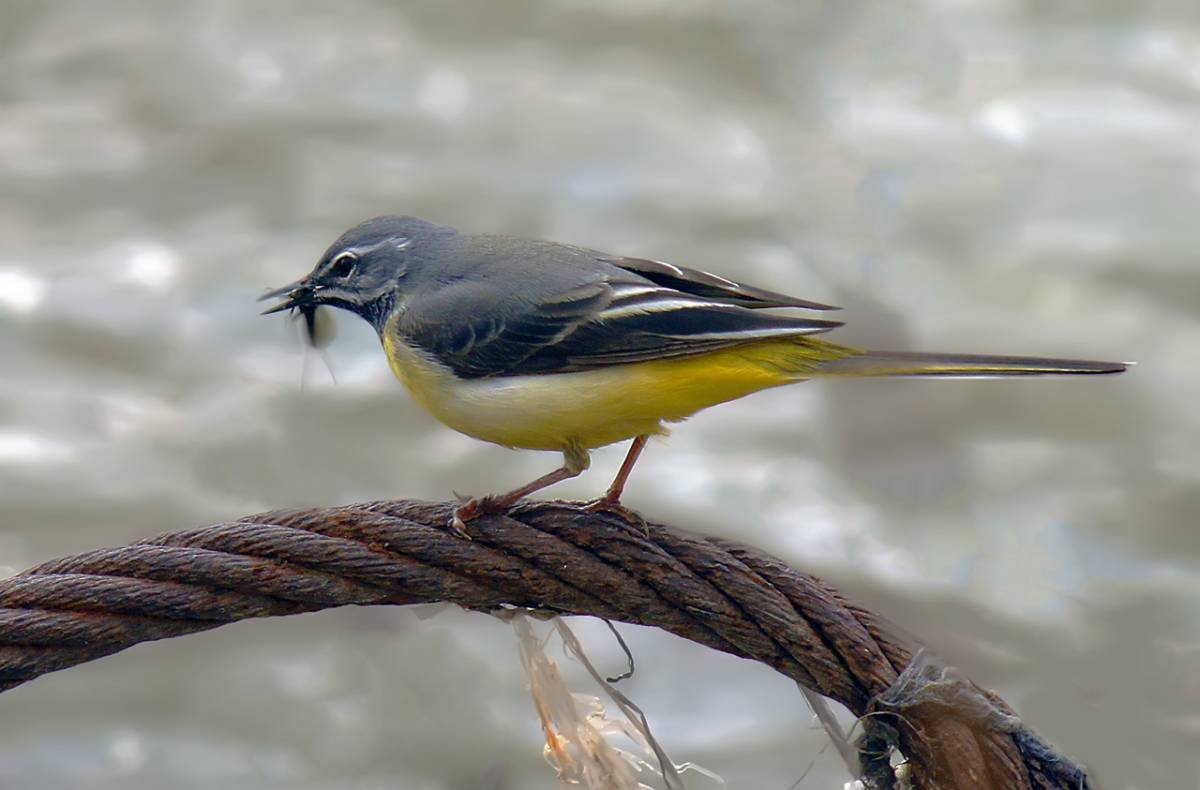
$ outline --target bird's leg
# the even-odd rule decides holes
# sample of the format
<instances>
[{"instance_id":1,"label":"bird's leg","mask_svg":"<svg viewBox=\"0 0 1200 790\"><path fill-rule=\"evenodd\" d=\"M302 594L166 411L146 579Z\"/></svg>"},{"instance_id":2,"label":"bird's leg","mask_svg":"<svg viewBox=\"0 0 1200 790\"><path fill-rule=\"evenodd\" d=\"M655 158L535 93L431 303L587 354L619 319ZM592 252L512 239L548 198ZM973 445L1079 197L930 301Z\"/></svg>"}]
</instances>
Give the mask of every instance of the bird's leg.
<instances>
[{"instance_id":1,"label":"bird's leg","mask_svg":"<svg viewBox=\"0 0 1200 790\"><path fill-rule=\"evenodd\" d=\"M648 440L648 435L639 435L633 441L622 464L604 496L589 503L586 508L591 511L604 511L611 512L635 523L645 526L645 521L637 514L620 503L620 499L629 476Z\"/></svg>"},{"instance_id":2,"label":"bird's leg","mask_svg":"<svg viewBox=\"0 0 1200 790\"><path fill-rule=\"evenodd\" d=\"M468 499L455 510L450 526L457 532L464 535L466 522L481 515L505 513L520 500L529 495L559 482L576 477L590 466L590 458L586 449L572 446L564 450L564 464L559 468L507 493Z\"/></svg>"},{"instance_id":3,"label":"bird's leg","mask_svg":"<svg viewBox=\"0 0 1200 790\"><path fill-rule=\"evenodd\" d=\"M648 435L639 435L633 441L622 464L604 496L597 502L605 502L611 504L618 504L629 476L633 469L648 440Z\"/></svg>"}]
</instances>

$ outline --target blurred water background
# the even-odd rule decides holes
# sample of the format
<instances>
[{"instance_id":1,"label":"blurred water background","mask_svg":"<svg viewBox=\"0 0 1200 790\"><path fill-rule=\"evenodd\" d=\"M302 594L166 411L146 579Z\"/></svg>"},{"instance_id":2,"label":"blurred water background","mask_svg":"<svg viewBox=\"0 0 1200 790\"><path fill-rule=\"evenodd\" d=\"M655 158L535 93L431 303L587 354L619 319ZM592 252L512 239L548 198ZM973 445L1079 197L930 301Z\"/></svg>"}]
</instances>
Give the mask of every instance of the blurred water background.
<instances>
[{"instance_id":1,"label":"blurred water background","mask_svg":"<svg viewBox=\"0 0 1200 790\"><path fill-rule=\"evenodd\" d=\"M0 564L6 574L55 556L274 508L505 489L550 469L558 458L485 446L433 423L395 384L368 326L343 318L330 356L338 384L311 359L301 390L303 349L286 321L258 317L257 294L301 275L342 229L375 213L410 213L468 228L540 236L682 263L846 307L840 339L874 346L1136 359L1130 375L1085 380L824 382L767 393L700 415L648 449L626 501L658 519L757 544L831 580L919 636L980 683L999 690L1036 729L1091 768L1101 788L1200 787L1200 6L1192 0L752 0L524 0L311 2L3 0L0 14ZM554 788L509 627L480 615L373 609L255 622L152 645L36 681L0 696L0 786L16 788ZM788 788L816 761L799 788L839 788L846 776L793 686L769 670L648 630L624 627L640 666L626 686L675 760L694 760L725 776L731 788ZM625 448L600 451L592 472L553 493L588 498L602 490ZM617 672L622 657L601 625L574 623L596 662Z\"/></svg>"}]
</instances>

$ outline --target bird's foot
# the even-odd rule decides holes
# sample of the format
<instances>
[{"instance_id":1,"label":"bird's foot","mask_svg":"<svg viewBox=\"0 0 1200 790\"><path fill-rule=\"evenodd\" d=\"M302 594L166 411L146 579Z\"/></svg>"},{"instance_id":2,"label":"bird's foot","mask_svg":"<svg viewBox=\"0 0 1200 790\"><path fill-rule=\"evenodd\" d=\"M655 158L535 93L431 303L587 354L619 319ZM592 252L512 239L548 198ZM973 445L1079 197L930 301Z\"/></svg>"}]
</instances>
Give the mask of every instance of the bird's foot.
<instances>
[{"instance_id":1,"label":"bird's foot","mask_svg":"<svg viewBox=\"0 0 1200 790\"><path fill-rule=\"evenodd\" d=\"M492 496L474 497L465 497L456 494L461 504L454 511L449 523L450 529L460 536L469 540L473 539L466 530L466 524L476 518L481 516L501 514L506 513L514 503L505 497Z\"/></svg>"},{"instance_id":2,"label":"bird's foot","mask_svg":"<svg viewBox=\"0 0 1200 790\"><path fill-rule=\"evenodd\" d=\"M621 503L619 498L606 495L598 499L590 501L583 505L584 510L594 513L608 513L614 515L635 527L647 537L650 536L649 525L640 514Z\"/></svg>"}]
</instances>

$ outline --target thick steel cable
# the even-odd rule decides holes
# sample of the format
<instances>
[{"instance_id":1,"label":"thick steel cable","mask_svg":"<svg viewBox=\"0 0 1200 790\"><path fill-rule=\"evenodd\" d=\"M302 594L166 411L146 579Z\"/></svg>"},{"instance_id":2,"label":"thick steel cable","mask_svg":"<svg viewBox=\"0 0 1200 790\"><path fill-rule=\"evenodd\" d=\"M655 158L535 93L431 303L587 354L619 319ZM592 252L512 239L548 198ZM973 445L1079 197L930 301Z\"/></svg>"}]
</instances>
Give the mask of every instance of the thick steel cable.
<instances>
[{"instance_id":1,"label":"thick steel cable","mask_svg":"<svg viewBox=\"0 0 1200 790\"><path fill-rule=\"evenodd\" d=\"M948 672L930 674L913 647L874 615L848 602L829 585L753 548L658 525L630 524L613 514L588 512L563 502L522 505L507 516L481 518L469 524L470 541L445 529L451 504L389 501L337 508L272 512L204 528L168 533L127 546L93 551L48 562L0 582L0 691L55 671L123 650L137 643L197 632L247 618L293 614L338 606L448 602L483 612L518 606L654 626L712 648L765 663L810 689L839 702L864 719L864 778L877 787L892 786L887 747L895 746L907 757L914 784L924 788L1086 788L1084 773L1024 728L1001 699Z\"/></svg>"}]
</instances>

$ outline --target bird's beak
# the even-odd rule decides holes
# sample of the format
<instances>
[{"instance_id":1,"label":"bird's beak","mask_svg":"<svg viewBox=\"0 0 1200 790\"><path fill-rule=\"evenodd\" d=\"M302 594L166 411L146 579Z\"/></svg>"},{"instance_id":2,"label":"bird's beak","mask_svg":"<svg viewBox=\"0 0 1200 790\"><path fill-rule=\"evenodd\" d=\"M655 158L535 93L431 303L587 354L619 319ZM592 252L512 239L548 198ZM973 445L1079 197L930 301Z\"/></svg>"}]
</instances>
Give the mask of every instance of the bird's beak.
<instances>
[{"instance_id":1,"label":"bird's beak","mask_svg":"<svg viewBox=\"0 0 1200 790\"><path fill-rule=\"evenodd\" d=\"M268 290L258 297L257 301L261 301L283 297L283 301L263 311L263 315L271 314L287 310L310 310L316 307L316 288L308 279L308 277L276 289Z\"/></svg>"},{"instance_id":2,"label":"bird's beak","mask_svg":"<svg viewBox=\"0 0 1200 790\"><path fill-rule=\"evenodd\" d=\"M307 277L288 285L265 292L258 298L259 302L270 299L283 297L282 301L263 311L262 315L266 315L289 310L299 314L304 320L309 345L322 346L328 341L329 331L322 332L318 323L317 311L322 302L317 299L318 287Z\"/></svg>"}]
</instances>

